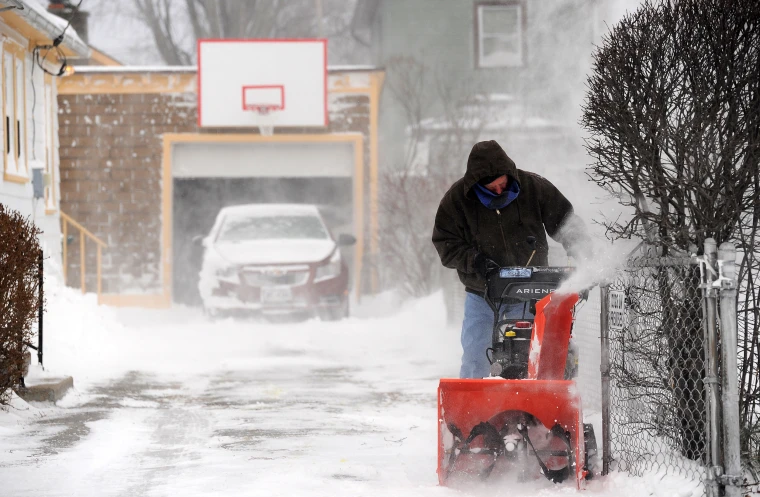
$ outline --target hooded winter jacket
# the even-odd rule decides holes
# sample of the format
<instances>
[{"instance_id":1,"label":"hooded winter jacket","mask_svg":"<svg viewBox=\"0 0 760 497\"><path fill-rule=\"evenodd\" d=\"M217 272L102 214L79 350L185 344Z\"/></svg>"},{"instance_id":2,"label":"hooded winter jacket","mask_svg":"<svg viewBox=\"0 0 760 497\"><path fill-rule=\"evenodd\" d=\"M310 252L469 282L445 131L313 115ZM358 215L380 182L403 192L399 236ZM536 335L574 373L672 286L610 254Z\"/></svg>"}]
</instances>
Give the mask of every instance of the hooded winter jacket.
<instances>
[{"instance_id":1,"label":"hooded winter jacket","mask_svg":"<svg viewBox=\"0 0 760 497\"><path fill-rule=\"evenodd\" d=\"M495 140L476 143L469 156L465 176L453 184L441 200L435 219L432 241L445 267L456 269L460 279L468 291L482 295L485 289L485 279L474 270L474 259L479 252L502 266L525 266L533 251L526 238L531 235L536 238L536 253L531 262L531 266L544 266L548 264L548 247L546 234L562 244L570 255L575 255L579 245L586 236L585 231L561 232L560 228L574 216L572 205L553 184L539 175L518 169L515 164ZM505 175L519 184L519 196L503 208L491 210L483 205L473 190L474 185L484 178Z\"/></svg>"}]
</instances>

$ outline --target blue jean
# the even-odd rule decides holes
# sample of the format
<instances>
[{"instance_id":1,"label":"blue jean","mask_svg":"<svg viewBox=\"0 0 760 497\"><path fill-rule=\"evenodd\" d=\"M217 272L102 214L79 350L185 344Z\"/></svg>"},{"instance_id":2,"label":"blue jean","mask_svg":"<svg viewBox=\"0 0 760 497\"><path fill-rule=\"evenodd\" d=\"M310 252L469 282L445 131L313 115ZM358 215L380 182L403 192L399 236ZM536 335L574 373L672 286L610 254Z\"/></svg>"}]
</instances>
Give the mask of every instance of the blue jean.
<instances>
[{"instance_id":1,"label":"blue jean","mask_svg":"<svg viewBox=\"0 0 760 497\"><path fill-rule=\"evenodd\" d=\"M463 323L461 337L461 342L463 350L460 378L483 378L489 376L490 370L490 364L486 355L486 350L492 346L493 342L492 335L493 331L494 315L493 311L483 297L467 292L465 302ZM524 303L514 305L502 305L502 318L518 319L523 317ZM527 310L524 318L532 318L532 314Z\"/></svg>"}]
</instances>

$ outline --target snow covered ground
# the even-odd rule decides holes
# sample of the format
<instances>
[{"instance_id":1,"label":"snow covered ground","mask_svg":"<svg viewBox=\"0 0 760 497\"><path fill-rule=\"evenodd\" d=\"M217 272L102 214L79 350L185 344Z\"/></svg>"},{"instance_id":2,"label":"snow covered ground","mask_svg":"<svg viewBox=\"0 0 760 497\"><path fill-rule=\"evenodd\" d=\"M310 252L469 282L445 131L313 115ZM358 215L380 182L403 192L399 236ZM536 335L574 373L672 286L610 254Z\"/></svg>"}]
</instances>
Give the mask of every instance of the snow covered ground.
<instances>
[{"instance_id":1,"label":"snow covered ground","mask_svg":"<svg viewBox=\"0 0 760 497\"><path fill-rule=\"evenodd\" d=\"M16 397L13 407L0 415L0 497L43 496L380 496L531 495L550 496L576 493L571 485L553 485L545 481L499 488L477 488L464 492L436 486L436 388L439 377L457 375L459 355L458 330L446 327L441 295L402 304L388 294L355 306L355 317L335 324L311 321L281 325L231 320L210 322L194 309L178 308L167 311L98 309L92 298L49 285L45 354L47 372L74 375L76 389L57 404L27 404ZM615 474L592 481L586 494L602 497L654 496L689 497L695 484L659 474L641 478Z\"/></svg>"}]
</instances>

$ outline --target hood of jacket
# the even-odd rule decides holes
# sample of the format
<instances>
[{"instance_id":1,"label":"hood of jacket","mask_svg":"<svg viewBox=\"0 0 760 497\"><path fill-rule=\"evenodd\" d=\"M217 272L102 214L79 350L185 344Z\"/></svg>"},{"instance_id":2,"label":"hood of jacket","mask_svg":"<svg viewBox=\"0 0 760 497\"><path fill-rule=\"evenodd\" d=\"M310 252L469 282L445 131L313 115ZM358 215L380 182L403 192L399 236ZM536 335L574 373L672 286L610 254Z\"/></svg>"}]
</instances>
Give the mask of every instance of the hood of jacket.
<instances>
[{"instance_id":1,"label":"hood of jacket","mask_svg":"<svg viewBox=\"0 0 760 497\"><path fill-rule=\"evenodd\" d=\"M467 197L473 199L477 199L476 195L472 190L475 184L487 177L507 175L510 179L520 183L516 165L497 142L493 140L477 142L473 147L469 155L467 163L467 168L463 180L464 192Z\"/></svg>"}]
</instances>

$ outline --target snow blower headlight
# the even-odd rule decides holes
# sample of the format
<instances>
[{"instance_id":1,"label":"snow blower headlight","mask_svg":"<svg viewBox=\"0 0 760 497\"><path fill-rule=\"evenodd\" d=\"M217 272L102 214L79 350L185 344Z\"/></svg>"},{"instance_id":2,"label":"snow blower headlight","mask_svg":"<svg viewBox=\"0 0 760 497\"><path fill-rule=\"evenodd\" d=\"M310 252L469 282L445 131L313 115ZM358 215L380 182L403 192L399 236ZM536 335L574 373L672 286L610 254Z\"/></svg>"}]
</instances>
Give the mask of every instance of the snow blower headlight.
<instances>
[{"instance_id":1,"label":"snow blower headlight","mask_svg":"<svg viewBox=\"0 0 760 497\"><path fill-rule=\"evenodd\" d=\"M341 268L341 258L340 253L337 249L330 259L325 263L316 268L315 277L314 281L318 282L334 278L339 276Z\"/></svg>"}]
</instances>

